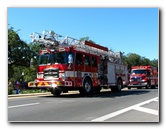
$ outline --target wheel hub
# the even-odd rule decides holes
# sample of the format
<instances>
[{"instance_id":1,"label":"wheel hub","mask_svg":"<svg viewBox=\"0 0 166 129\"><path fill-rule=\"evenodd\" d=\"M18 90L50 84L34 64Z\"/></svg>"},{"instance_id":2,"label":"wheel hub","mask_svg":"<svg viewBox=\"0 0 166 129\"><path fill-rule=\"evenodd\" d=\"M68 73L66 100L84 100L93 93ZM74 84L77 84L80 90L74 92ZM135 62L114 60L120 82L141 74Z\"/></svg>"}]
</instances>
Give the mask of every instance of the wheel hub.
<instances>
[{"instance_id":1,"label":"wheel hub","mask_svg":"<svg viewBox=\"0 0 166 129\"><path fill-rule=\"evenodd\" d=\"M87 92L89 92L91 88L90 84L87 82L85 84L85 88Z\"/></svg>"}]
</instances>

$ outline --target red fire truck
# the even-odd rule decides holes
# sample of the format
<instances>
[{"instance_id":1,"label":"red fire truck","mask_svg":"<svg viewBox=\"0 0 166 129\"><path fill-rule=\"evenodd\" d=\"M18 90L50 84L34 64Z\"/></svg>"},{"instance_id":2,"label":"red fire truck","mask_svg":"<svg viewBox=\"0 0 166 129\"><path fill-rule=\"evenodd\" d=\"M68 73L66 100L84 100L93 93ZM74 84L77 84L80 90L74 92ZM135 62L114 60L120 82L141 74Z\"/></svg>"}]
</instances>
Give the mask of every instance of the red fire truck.
<instances>
[{"instance_id":1,"label":"red fire truck","mask_svg":"<svg viewBox=\"0 0 166 129\"><path fill-rule=\"evenodd\" d=\"M128 89L131 89L131 87L142 88L140 87L152 88L156 88L157 85L158 87L158 75L157 68L152 66L132 66L131 75L130 73L130 78L129 82L130 82L128 86Z\"/></svg>"},{"instance_id":2,"label":"red fire truck","mask_svg":"<svg viewBox=\"0 0 166 129\"><path fill-rule=\"evenodd\" d=\"M127 66L123 65L122 56L121 52L114 53L107 48L92 42L86 41L82 41L69 37L65 37L61 35L57 34L53 31L43 31L43 34L35 33L31 35L33 42L39 42L43 48L40 52L37 74L37 79L33 82L28 83L29 88L34 86L38 88L49 88L52 94L56 96L60 95L62 91L63 92L67 92L71 90L79 90L81 94L89 94L93 92L100 92L101 88L109 88L113 91L120 91L123 87L128 85L128 73Z\"/></svg>"}]
</instances>

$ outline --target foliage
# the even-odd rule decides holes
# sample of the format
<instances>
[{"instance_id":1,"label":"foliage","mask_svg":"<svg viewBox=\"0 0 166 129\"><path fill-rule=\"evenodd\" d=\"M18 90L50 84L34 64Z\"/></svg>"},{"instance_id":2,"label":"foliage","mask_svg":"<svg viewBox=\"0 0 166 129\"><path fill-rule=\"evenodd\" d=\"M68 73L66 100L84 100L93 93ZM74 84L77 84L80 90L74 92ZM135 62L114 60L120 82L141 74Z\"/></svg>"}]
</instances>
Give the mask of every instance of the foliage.
<instances>
[{"instance_id":1,"label":"foliage","mask_svg":"<svg viewBox=\"0 0 166 129\"><path fill-rule=\"evenodd\" d=\"M27 66L31 65L30 64L30 62L31 58L36 54L31 50L30 50L29 46L23 41L20 38L16 30L15 32L12 27L8 29L8 62L9 66L12 65Z\"/></svg>"},{"instance_id":2,"label":"foliage","mask_svg":"<svg viewBox=\"0 0 166 129\"><path fill-rule=\"evenodd\" d=\"M35 43L35 44L31 42L31 43L28 44L28 45L31 51L32 50L35 54L35 55L33 59L33 66L36 68L38 64L39 53L42 48L41 47L39 43Z\"/></svg>"},{"instance_id":3,"label":"foliage","mask_svg":"<svg viewBox=\"0 0 166 129\"><path fill-rule=\"evenodd\" d=\"M31 68L25 68L24 71L24 75L23 80L26 82L28 82L36 79L36 69L33 67L29 67Z\"/></svg>"},{"instance_id":4,"label":"foliage","mask_svg":"<svg viewBox=\"0 0 166 129\"><path fill-rule=\"evenodd\" d=\"M15 81L21 81L19 80L29 81L33 80L37 77L36 76L37 58L38 57L37 54L40 48L39 49L39 45L33 44L28 44L20 39L19 34L18 36L18 31L15 31L12 26L11 28L8 29L8 81L12 80L11 79L11 78ZM30 67L30 62L32 58L35 65ZM34 56L36 56L36 58L33 59Z\"/></svg>"},{"instance_id":5,"label":"foliage","mask_svg":"<svg viewBox=\"0 0 166 129\"><path fill-rule=\"evenodd\" d=\"M8 95L11 95L13 92L14 88L12 87L8 87Z\"/></svg>"},{"instance_id":6,"label":"foliage","mask_svg":"<svg viewBox=\"0 0 166 129\"><path fill-rule=\"evenodd\" d=\"M135 53L130 53L125 56L123 56L123 61L126 66L127 64L129 71L131 68L131 66L135 66L146 65L151 65L158 68L158 60L156 59L152 60L152 61L147 58L143 57L142 57L139 55Z\"/></svg>"},{"instance_id":7,"label":"foliage","mask_svg":"<svg viewBox=\"0 0 166 129\"><path fill-rule=\"evenodd\" d=\"M28 90L23 90L19 93L22 94L34 93L38 93L49 92L49 90L45 90L37 89L26 89Z\"/></svg>"},{"instance_id":8,"label":"foliage","mask_svg":"<svg viewBox=\"0 0 166 129\"><path fill-rule=\"evenodd\" d=\"M95 43L94 41L90 39L91 38L87 36L85 37L80 38L80 41L84 41L84 40Z\"/></svg>"},{"instance_id":9,"label":"foliage","mask_svg":"<svg viewBox=\"0 0 166 129\"><path fill-rule=\"evenodd\" d=\"M152 66L154 66L158 68L158 59L155 59L150 62Z\"/></svg>"}]
</instances>

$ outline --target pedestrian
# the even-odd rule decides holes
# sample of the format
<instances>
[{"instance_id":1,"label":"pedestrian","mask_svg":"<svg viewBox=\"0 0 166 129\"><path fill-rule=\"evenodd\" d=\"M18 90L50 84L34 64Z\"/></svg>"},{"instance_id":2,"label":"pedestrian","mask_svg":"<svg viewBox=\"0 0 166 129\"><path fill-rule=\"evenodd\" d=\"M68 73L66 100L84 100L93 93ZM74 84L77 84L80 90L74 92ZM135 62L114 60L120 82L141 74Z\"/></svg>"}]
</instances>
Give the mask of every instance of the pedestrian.
<instances>
[{"instance_id":1,"label":"pedestrian","mask_svg":"<svg viewBox=\"0 0 166 129\"><path fill-rule=\"evenodd\" d=\"M20 84L18 80L16 83L16 94L19 94L21 90L20 89Z\"/></svg>"}]
</instances>

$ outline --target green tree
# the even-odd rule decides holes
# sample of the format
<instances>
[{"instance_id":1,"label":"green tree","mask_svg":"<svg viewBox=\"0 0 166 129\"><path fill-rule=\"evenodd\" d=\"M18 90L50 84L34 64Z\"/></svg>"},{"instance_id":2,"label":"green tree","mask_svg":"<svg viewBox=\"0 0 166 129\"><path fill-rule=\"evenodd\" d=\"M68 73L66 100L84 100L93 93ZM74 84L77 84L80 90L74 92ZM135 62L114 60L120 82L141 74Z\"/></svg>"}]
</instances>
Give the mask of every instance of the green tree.
<instances>
[{"instance_id":1,"label":"green tree","mask_svg":"<svg viewBox=\"0 0 166 129\"><path fill-rule=\"evenodd\" d=\"M151 62L148 58L142 57L141 60L141 65L151 65L151 63L149 62Z\"/></svg>"},{"instance_id":2,"label":"green tree","mask_svg":"<svg viewBox=\"0 0 166 129\"><path fill-rule=\"evenodd\" d=\"M141 56L137 54L133 53L129 53L127 56L127 61L126 61L128 65L128 68L131 69L131 66L140 65L141 65Z\"/></svg>"},{"instance_id":3,"label":"green tree","mask_svg":"<svg viewBox=\"0 0 166 129\"><path fill-rule=\"evenodd\" d=\"M84 41L84 40L95 43L94 41L90 39L91 38L87 36L85 37L80 38L80 41Z\"/></svg>"},{"instance_id":4,"label":"green tree","mask_svg":"<svg viewBox=\"0 0 166 129\"><path fill-rule=\"evenodd\" d=\"M36 79L36 68L34 67L27 67L25 68L24 69L24 73L23 80L27 82L32 81Z\"/></svg>"},{"instance_id":5,"label":"green tree","mask_svg":"<svg viewBox=\"0 0 166 129\"><path fill-rule=\"evenodd\" d=\"M131 69L132 66L136 66L137 64L137 66L144 65L151 65L158 68L158 60L157 59L151 60L147 58L143 57L142 57L139 55L134 53L130 53L125 56L124 54L123 57L124 64L128 66L128 69Z\"/></svg>"},{"instance_id":6,"label":"green tree","mask_svg":"<svg viewBox=\"0 0 166 129\"><path fill-rule=\"evenodd\" d=\"M23 79L22 74L25 70L25 68L27 72L28 68L30 72L31 71L29 67L30 65L30 61L32 57L33 59L34 55L36 55L34 51L33 52L27 44L27 43L21 40L18 34L18 31L15 31L12 26L11 28L8 29L8 81L12 80L16 81L17 80Z\"/></svg>"},{"instance_id":7,"label":"green tree","mask_svg":"<svg viewBox=\"0 0 166 129\"><path fill-rule=\"evenodd\" d=\"M155 59L151 61L150 64L155 67L158 68L158 59Z\"/></svg>"},{"instance_id":8,"label":"green tree","mask_svg":"<svg viewBox=\"0 0 166 129\"><path fill-rule=\"evenodd\" d=\"M36 68L37 68L39 55L41 49L42 49L40 45L40 43L36 42L38 43L31 43L33 42L29 43L28 45L30 48L30 50L34 52L33 62L33 66Z\"/></svg>"},{"instance_id":9,"label":"green tree","mask_svg":"<svg viewBox=\"0 0 166 129\"><path fill-rule=\"evenodd\" d=\"M16 30L15 32L12 27L8 29L8 63L9 67L11 65L28 66L30 65L30 60L35 54L34 52L30 50L29 46L23 41L20 38Z\"/></svg>"}]
</instances>

